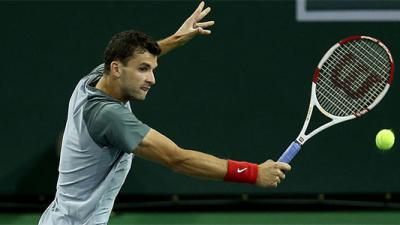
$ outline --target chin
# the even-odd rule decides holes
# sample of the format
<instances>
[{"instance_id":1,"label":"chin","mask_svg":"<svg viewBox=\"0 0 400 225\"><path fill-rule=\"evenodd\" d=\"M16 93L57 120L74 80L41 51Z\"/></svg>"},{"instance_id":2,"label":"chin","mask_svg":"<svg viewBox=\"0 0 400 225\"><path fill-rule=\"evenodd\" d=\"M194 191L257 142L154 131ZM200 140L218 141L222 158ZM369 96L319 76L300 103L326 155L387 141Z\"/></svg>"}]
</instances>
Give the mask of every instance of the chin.
<instances>
[{"instance_id":1,"label":"chin","mask_svg":"<svg viewBox=\"0 0 400 225\"><path fill-rule=\"evenodd\" d=\"M141 101L145 100L146 96L135 96L131 97L132 100Z\"/></svg>"}]
</instances>

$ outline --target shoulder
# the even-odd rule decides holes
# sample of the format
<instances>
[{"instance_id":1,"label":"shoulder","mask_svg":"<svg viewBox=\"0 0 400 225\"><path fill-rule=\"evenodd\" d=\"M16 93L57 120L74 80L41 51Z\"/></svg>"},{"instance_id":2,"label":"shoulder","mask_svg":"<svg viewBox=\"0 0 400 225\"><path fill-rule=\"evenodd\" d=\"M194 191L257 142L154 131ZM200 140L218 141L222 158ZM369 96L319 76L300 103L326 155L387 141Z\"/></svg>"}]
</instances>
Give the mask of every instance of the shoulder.
<instances>
[{"instance_id":1,"label":"shoulder","mask_svg":"<svg viewBox=\"0 0 400 225\"><path fill-rule=\"evenodd\" d=\"M128 153L131 153L142 140L150 129L147 125L138 120L132 112L128 108L121 104L116 102L98 102L92 104L92 107L85 107L87 108L84 113L85 122L89 133L93 140L100 146L111 146Z\"/></svg>"},{"instance_id":2,"label":"shoulder","mask_svg":"<svg viewBox=\"0 0 400 225\"><path fill-rule=\"evenodd\" d=\"M111 101L99 101L93 100L95 101L88 101L84 109L84 118L87 123L98 122L102 121L107 123L116 122L122 121L128 119L133 120L131 119L137 120L134 114L126 107L120 103Z\"/></svg>"},{"instance_id":3,"label":"shoulder","mask_svg":"<svg viewBox=\"0 0 400 225\"><path fill-rule=\"evenodd\" d=\"M104 64L101 64L99 65L93 69L92 69L90 73L83 77L82 80L87 80L91 81L97 79L97 77L101 76L104 72Z\"/></svg>"}]
</instances>

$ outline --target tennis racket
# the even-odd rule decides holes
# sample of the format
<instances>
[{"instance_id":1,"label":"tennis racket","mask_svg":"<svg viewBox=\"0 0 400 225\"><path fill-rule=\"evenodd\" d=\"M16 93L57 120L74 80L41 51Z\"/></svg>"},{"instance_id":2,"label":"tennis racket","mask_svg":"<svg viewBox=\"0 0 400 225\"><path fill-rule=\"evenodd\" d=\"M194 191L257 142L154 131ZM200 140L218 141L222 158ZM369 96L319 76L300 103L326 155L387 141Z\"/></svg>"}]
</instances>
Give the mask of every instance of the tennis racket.
<instances>
[{"instance_id":1,"label":"tennis racket","mask_svg":"<svg viewBox=\"0 0 400 225\"><path fill-rule=\"evenodd\" d=\"M299 135L290 145L277 161L288 163L293 159L307 140L323 130L336 124L359 117L368 112L380 102L387 92L393 80L394 66L393 60L389 50L382 42L374 38L366 36L351 36L333 45L325 54L319 63L314 73L312 83L311 97L308 112L302 129ZM330 121L320 126L308 134L305 134L313 111L315 105L323 115L331 119Z\"/></svg>"}]
</instances>

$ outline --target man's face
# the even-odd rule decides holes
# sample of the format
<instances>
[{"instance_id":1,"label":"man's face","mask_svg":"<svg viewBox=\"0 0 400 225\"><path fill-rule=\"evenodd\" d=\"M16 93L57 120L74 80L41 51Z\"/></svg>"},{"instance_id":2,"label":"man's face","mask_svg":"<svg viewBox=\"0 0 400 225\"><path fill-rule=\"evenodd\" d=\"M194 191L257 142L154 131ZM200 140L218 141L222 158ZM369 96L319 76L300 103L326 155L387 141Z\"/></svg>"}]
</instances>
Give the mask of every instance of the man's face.
<instances>
[{"instance_id":1,"label":"man's face","mask_svg":"<svg viewBox=\"0 0 400 225\"><path fill-rule=\"evenodd\" d=\"M144 100L151 86L155 84L154 70L157 66L157 56L153 55L147 51L135 53L133 58L129 60L125 66L121 62L120 67L120 79L119 79L121 90L122 95L125 100Z\"/></svg>"}]
</instances>

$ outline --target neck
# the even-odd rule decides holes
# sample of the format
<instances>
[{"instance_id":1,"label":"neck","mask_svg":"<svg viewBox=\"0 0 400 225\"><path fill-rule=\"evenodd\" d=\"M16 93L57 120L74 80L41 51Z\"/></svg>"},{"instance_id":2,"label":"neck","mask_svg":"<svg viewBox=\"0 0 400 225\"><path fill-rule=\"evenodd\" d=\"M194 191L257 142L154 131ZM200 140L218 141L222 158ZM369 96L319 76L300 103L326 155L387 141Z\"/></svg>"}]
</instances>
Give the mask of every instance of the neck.
<instances>
[{"instance_id":1,"label":"neck","mask_svg":"<svg viewBox=\"0 0 400 225\"><path fill-rule=\"evenodd\" d=\"M113 79L111 75L104 75L103 73L103 75L100 79L96 85L96 88L102 91L108 95L116 99L117 100L122 102L126 102L126 101L122 96L121 89L116 85L116 81Z\"/></svg>"}]
</instances>

